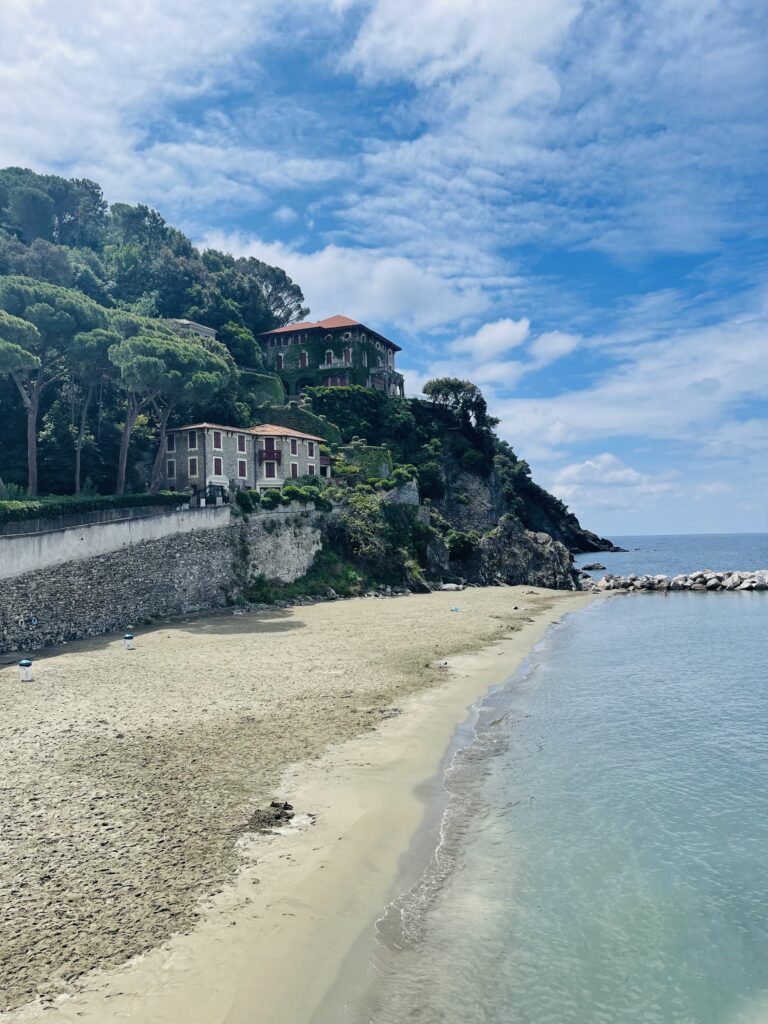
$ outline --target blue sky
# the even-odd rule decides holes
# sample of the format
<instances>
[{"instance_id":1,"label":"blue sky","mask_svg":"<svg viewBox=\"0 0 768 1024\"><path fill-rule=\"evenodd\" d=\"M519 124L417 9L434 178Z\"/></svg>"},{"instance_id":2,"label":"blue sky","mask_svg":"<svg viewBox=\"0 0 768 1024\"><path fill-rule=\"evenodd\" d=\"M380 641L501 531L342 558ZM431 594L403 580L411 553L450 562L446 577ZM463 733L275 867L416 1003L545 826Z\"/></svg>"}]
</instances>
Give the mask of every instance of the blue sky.
<instances>
[{"instance_id":1,"label":"blue sky","mask_svg":"<svg viewBox=\"0 0 768 1024\"><path fill-rule=\"evenodd\" d=\"M222 12L205 0L69 0L5 0L0 11L0 162L99 180L110 201L144 201L198 241L284 266L304 290L314 318L342 312L365 321L399 341L410 394L434 374L467 376L483 387L506 439L531 463L536 479L560 495L590 528L606 533L768 530L768 304L766 242L768 11L755 2L567 0L296 0L235 0Z\"/></svg>"}]
</instances>

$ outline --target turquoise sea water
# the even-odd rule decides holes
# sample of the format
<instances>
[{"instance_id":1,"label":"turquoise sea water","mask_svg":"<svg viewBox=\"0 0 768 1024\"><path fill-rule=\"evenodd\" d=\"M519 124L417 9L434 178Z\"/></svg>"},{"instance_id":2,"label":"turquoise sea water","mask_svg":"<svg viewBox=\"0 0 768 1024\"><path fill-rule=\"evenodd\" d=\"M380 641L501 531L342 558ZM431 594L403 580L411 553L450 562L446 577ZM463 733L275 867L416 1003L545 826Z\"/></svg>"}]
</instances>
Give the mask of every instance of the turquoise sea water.
<instances>
[{"instance_id":1,"label":"turquoise sea water","mask_svg":"<svg viewBox=\"0 0 768 1024\"><path fill-rule=\"evenodd\" d=\"M768 1017L768 593L710 594L636 594L598 601L555 627L524 668L480 705L474 729L454 753L445 778L443 805L429 830L434 851L416 881L389 907L377 926L377 948L363 988L348 1005L345 1020L361 1024L758 1024ZM702 568L756 568L768 565L768 538L763 534L727 561L717 551L738 551L742 540L678 538L668 549L677 560L685 543L691 546L684 565L664 563L664 538L623 539L632 550L618 571L674 572Z\"/></svg>"}]
</instances>

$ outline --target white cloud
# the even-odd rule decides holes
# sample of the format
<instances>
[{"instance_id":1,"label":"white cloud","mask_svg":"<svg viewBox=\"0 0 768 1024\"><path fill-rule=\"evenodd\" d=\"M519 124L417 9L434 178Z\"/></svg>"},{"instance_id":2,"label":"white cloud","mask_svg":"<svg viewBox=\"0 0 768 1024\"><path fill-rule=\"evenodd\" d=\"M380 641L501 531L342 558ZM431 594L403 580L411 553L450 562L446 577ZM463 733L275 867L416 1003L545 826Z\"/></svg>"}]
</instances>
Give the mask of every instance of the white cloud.
<instances>
[{"instance_id":1,"label":"white cloud","mask_svg":"<svg viewBox=\"0 0 768 1024\"><path fill-rule=\"evenodd\" d=\"M646 437L665 441L675 439L703 445L745 400L763 400L763 383L768 377L768 317L737 319L639 345L625 353L621 362L610 362L595 384L545 399L508 399L496 402L496 412L515 425L517 438L549 438L556 444L566 437L573 443L612 437Z\"/></svg>"},{"instance_id":2,"label":"white cloud","mask_svg":"<svg viewBox=\"0 0 768 1024\"><path fill-rule=\"evenodd\" d=\"M453 342L450 349L457 353L466 353L474 359L480 361L499 355L522 344L528 336L530 329L530 321L526 318L516 321L509 318L484 324L474 334Z\"/></svg>"},{"instance_id":3,"label":"white cloud","mask_svg":"<svg viewBox=\"0 0 768 1024\"><path fill-rule=\"evenodd\" d=\"M537 366L545 366L571 353L579 346L581 340L577 335L558 331L552 331L539 335L531 344L528 350L530 355Z\"/></svg>"},{"instance_id":4,"label":"white cloud","mask_svg":"<svg viewBox=\"0 0 768 1024\"><path fill-rule=\"evenodd\" d=\"M552 492L565 501L590 510L610 510L633 509L640 503L646 504L663 496L668 496L675 488L669 473L660 476L644 473L624 463L612 452L604 452L583 461L566 465L555 472L550 481Z\"/></svg>"}]
</instances>

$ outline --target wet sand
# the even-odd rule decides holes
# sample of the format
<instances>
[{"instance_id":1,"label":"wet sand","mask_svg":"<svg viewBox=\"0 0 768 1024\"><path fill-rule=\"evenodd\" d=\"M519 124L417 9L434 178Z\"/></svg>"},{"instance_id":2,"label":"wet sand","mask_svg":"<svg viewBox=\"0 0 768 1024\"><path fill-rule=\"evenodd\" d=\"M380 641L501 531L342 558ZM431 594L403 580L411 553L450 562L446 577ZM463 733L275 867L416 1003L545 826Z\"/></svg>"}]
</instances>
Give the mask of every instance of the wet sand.
<instances>
[{"instance_id":1,"label":"wet sand","mask_svg":"<svg viewBox=\"0 0 768 1024\"><path fill-rule=\"evenodd\" d=\"M433 595L347 601L257 614L207 616L138 632L136 651L127 652L117 637L69 645L35 662L35 683L21 686L15 666L0 670L2 873L0 877L0 985L4 1022L126 1020L164 1024L269 1024L273 1021L308 1021L329 990L352 945L391 893L400 857L418 826L423 806L414 789L434 774L453 731L473 701L512 672L553 620L590 599L529 588L491 588ZM248 818L276 796L291 801L298 817L284 833L268 837L247 831Z\"/></svg>"}]
</instances>

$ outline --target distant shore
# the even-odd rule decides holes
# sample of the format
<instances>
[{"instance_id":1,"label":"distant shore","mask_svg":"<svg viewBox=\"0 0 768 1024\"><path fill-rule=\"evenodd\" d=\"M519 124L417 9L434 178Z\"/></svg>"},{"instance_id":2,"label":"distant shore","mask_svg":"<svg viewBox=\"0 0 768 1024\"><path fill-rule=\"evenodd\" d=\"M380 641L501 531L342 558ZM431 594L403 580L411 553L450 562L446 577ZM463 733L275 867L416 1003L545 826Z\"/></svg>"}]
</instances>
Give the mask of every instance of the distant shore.
<instances>
[{"instance_id":1,"label":"distant shore","mask_svg":"<svg viewBox=\"0 0 768 1024\"><path fill-rule=\"evenodd\" d=\"M555 619L588 603L590 596L522 586L385 599L364 599L246 615L223 614L171 622L138 634L136 651L127 651L116 637L74 644L36 662L34 683L21 685L15 667L0 670L4 758L1 792L9 865L0 884L3 926L1 1022L94 1022L120 1018L164 1024L264 1024L306 1021L323 999L358 936L389 898L400 860L424 812L415 788L435 774L455 728L482 693L511 674ZM254 815L277 797L294 805L294 821L277 836L253 831Z\"/></svg>"}]
</instances>

